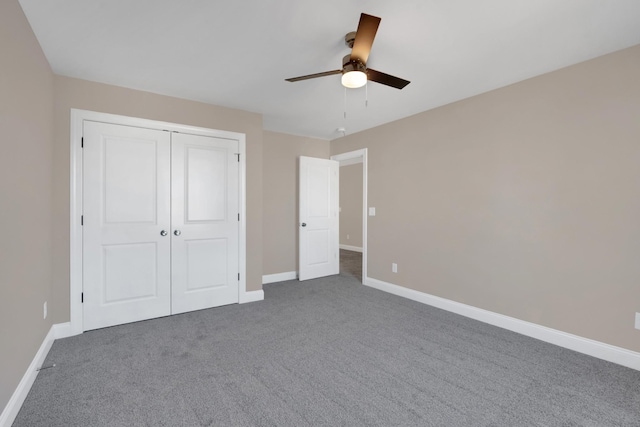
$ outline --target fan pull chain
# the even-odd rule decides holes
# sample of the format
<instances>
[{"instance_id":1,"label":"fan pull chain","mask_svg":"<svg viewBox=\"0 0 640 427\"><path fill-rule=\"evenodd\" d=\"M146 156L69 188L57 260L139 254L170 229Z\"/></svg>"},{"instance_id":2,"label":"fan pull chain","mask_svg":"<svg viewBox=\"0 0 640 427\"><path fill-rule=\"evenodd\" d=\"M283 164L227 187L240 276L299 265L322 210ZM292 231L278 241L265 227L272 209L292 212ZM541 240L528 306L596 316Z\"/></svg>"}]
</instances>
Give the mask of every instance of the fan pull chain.
<instances>
[{"instance_id":1,"label":"fan pull chain","mask_svg":"<svg viewBox=\"0 0 640 427\"><path fill-rule=\"evenodd\" d=\"M346 119L347 115L347 90L345 86L344 91L344 119Z\"/></svg>"},{"instance_id":2,"label":"fan pull chain","mask_svg":"<svg viewBox=\"0 0 640 427\"><path fill-rule=\"evenodd\" d=\"M366 84L365 82L365 108L368 108L368 80Z\"/></svg>"}]
</instances>

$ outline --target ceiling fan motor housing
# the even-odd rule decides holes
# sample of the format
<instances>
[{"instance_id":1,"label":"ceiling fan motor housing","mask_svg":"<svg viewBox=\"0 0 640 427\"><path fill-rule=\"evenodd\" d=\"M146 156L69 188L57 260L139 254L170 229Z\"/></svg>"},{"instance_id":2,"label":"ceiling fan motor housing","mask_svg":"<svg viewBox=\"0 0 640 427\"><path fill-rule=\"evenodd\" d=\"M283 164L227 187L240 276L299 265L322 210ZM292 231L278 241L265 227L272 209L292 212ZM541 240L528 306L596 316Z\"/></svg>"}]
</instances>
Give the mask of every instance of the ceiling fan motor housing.
<instances>
[{"instance_id":1,"label":"ceiling fan motor housing","mask_svg":"<svg viewBox=\"0 0 640 427\"><path fill-rule=\"evenodd\" d=\"M352 59L350 54L343 57L343 66L342 73L345 74L352 71L360 71L366 73L367 70L365 65L360 60L356 59Z\"/></svg>"}]
</instances>

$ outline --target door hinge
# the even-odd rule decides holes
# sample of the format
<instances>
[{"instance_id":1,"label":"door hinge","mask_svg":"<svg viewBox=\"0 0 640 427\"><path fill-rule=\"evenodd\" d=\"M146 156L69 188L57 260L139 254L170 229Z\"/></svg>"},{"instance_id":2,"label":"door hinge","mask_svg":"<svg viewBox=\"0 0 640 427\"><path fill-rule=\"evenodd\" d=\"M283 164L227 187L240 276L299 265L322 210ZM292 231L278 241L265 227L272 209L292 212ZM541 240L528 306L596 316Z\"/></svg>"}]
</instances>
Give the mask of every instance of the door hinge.
<instances>
[{"instance_id":1,"label":"door hinge","mask_svg":"<svg viewBox=\"0 0 640 427\"><path fill-rule=\"evenodd\" d=\"M81 303L85 302L84 301L84 294L82 291L81 296Z\"/></svg>"},{"instance_id":2,"label":"door hinge","mask_svg":"<svg viewBox=\"0 0 640 427\"><path fill-rule=\"evenodd\" d=\"M84 139L85 138L81 137L81 148L85 147L84 146Z\"/></svg>"},{"instance_id":3,"label":"door hinge","mask_svg":"<svg viewBox=\"0 0 640 427\"><path fill-rule=\"evenodd\" d=\"M81 215L81 226L83 226L83 215Z\"/></svg>"},{"instance_id":4,"label":"door hinge","mask_svg":"<svg viewBox=\"0 0 640 427\"><path fill-rule=\"evenodd\" d=\"M238 280L240 280L240 273L238 273Z\"/></svg>"},{"instance_id":5,"label":"door hinge","mask_svg":"<svg viewBox=\"0 0 640 427\"><path fill-rule=\"evenodd\" d=\"M237 161L240 162L240 153L235 153L233 154L237 155Z\"/></svg>"},{"instance_id":6,"label":"door hinge","mask_svg":"<svg viewBox=\"0 0 640 427\"><path fill-rule=\"evenodd\" d=\"M239 222L240 220L240 214L238 212L237 216Z\"/></svg>"}]
</instances>

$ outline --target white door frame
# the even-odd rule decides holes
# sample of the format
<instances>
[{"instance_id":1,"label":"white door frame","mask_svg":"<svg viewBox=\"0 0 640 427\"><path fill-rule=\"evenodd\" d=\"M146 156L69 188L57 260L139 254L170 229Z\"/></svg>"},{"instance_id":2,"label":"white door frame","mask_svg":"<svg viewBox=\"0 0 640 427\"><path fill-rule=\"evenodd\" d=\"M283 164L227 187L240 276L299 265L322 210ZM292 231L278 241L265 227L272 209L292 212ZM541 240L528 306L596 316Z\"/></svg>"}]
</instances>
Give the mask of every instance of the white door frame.
<instances>
[{"instance_id":1,"label":"white door frame","mask_svg":"<svg viewBox=\"0 0 640 427\"><path fill-rule=\"evenodd\" d=\"M240 271L239 292L239 303L255 301L257 297L246 291L246 138L245 134L158 121L76 109L71 109L70 114L70 263L70 319L71 335L81 334L84 330L83 325L83 314L81 296L83 287L82 278L82 229L81 220L83 201L83 172L81 138L83 133L83 124L85 120L162 130L169 132L179 132L235 140L239 142L240 161L239 170L240 214L239 245L239 267Z\"/></svg>"},{"instance_id":2,"label":"white door frame","mask_svg":"<svg viewBox=\"0 0 640 427\"><path fill-rule=\"evenodd\" d=\"M362 191L363 197L362 226L362 245L363 249L362 256L362 283L365 284L367 277L367 240L367 226L368 217L367 213L368 209L367 194L368 190L368 149L365 148L345 153L343 153L331 156L331 160L335 160L340 162L340 166L345 166L350 164L354 164L362 162L363 166L363 187Z\"/></svg>"}]
</instances>

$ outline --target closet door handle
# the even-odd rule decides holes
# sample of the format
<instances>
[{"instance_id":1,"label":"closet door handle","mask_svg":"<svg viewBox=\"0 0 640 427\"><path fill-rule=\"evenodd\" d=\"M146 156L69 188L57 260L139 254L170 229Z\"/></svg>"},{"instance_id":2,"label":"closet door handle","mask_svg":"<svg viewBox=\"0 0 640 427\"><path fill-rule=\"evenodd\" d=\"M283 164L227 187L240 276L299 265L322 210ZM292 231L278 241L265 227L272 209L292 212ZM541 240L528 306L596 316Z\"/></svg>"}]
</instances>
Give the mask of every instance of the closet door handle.
<instances>
[{"instance_id":1,"label":"closet door handle","mask_svg":"<svg viewBox=\"0 0 640 427\"><path fill-rule=\"evenodd\" d=\"M181 231L179 230L175 230L174 233L175 236L179 236L181 235Z\"/></svg>"},{"instance_id":2,"label":"closet door handle","mask_svg":"<svg viewBox=\"0 0 640 427\"><path fill-rule=\"evenodd\" d=\"M161 236L167 236L167 234L168 234L166 230L162 230L160 233Z\"/></svg>"}]
</instances>

